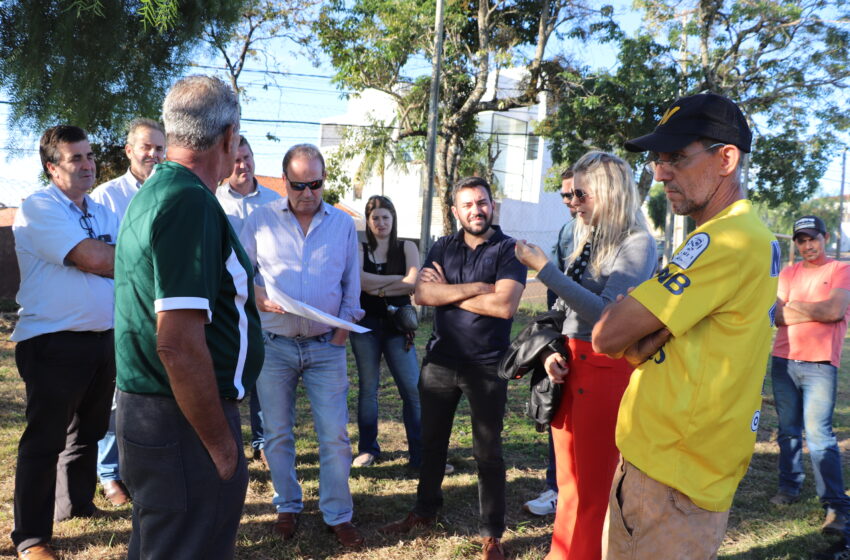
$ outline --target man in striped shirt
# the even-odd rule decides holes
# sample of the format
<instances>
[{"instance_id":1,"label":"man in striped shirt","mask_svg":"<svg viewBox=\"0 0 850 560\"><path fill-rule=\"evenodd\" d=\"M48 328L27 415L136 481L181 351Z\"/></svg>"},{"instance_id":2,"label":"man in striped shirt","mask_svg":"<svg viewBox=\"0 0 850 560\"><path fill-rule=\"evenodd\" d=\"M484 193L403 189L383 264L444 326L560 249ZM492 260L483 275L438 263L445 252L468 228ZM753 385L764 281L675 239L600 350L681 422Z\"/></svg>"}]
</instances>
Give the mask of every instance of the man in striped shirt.
<instances>
[{"instance_id":1,"label":"man in striped shirt","mask_svg":"<svg viewBox=\"0 0 850 560\"><path fill-rule=\"evenodd\" d=\"M257 386L264 417L265 453L275 491L273 502L278 514L273 530L285 541L296 533L298 516L303 509L302 492L296 475L294 433L296 386L301 378L308 395L319 444L320 466L320 487L319 506L325 523L345 548L356 548L363 544L363 538L352 523L353 505L348 481L351 461L351 450L347 432L347 380L345 347L348 331L286 313L279 304L283 294L351 322L357 322L365 314L360 307L360 272L356 231L351 217L321 200L326 175L323 157L317 148L309 144L299 144L289 149L283 159L283 177L287 196L255 209L245 221L240 237L251 262L258 272L257 303L261 315L266 358Z\"/></svg>"},{"instance_id":2,"label":"man in striped shirt","mask_svg":"<svg viewBox=\"0 0 850 560\"><path fill-rule=\"evenodd\" d=\"M247 488L248 474L242 444L238 403L253 386L262 364L263 352L258 312L254 303L252 267L214 194L217 183L231 171L239 139L240 108L235 93L219 79L192 75L178 82L164 99L163 116L169 148L168 159L135 195L122 222L115 268L115 336L119 373L118 386L117 430L123 478L133 497L133 529L127 553L130 560L186 558L229 559L234 557L236 536Z\"/></svg>"}]
</instances>

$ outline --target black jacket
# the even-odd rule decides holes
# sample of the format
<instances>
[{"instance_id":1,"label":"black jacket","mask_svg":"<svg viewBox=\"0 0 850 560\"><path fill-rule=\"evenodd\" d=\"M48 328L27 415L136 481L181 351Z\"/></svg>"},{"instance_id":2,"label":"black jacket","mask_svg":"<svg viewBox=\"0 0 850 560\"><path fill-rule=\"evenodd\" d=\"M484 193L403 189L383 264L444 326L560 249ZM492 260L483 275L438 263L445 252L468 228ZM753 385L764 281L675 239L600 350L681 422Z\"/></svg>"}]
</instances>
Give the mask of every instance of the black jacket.
<instances>
[{"instance_id":1,"label":"black jacket","mask_svg":"<svg viewBox=\"0 0 850 560\"><path fill-rule=\"evenodd\" d=\"M516 336L499 364L498 374L501 379L520 379L530 371L532 372L530 383L531 394L526 407L526 414L537 422L539 430L550 423L560 403L561 384L552 384L539 357L543 349L557 352L565 358L569 358L569 349L565 346L561 331L564 319L564 312L552 310L539 315Z\"/></svg>"}]
</instances>

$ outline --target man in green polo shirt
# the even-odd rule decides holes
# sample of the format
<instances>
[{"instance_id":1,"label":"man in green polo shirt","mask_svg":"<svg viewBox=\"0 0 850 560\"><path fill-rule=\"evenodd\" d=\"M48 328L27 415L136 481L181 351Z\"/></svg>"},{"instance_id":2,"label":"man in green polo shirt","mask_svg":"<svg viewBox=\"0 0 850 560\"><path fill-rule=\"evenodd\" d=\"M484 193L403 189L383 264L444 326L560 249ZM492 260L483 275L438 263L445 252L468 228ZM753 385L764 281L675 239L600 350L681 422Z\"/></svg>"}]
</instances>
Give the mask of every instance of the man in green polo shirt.
<instances>
[{"instance_id":1,"label":"man in green polo shirt","mask_svg":"<svg viewBox=\"0 0 850 560\"><path fill-rule=\"evenodd\" d=\"M248 481L237 403L252 389L263 362L261 331L253 293L253 273L249 261L214 194L218 182L232 170L239 138L239 103L233 91L218 79L193 75L178 82L167 95L162 109L169 149L167 162L158 165L154 175L142 186L128 208L120 231L116 261L116 352L121 373L117 382L120 393L116 422L124 479L133 497L133 530L128 549L128 559L232 558Z\"/></svg>"}]
</instances>

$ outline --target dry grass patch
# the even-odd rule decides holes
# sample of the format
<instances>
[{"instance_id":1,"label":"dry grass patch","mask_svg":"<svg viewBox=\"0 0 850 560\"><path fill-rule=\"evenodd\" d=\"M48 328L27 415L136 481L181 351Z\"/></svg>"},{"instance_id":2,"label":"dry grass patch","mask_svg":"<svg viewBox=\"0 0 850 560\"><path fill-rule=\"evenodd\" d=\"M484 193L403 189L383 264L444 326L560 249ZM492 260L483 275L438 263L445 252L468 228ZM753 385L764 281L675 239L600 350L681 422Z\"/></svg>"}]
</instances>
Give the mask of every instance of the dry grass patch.
<instances>
[{"instance_id":1,"label":"dry grass patch","mask_svg":"<svg viewBox=\"0 0 850 560\"><path fill-rule=\"evenodd\" d=\"M297 539L286 544L273 537L269 528L275 517L269 473L260 462L250 463L250 482L237 545L237 558L254 560L275 559L298 560L473 560L481 554L477 534L477 489L467 406L463 402L457 415L448 459L457 469L444 483L445 506L436 529L388 539L376 530L385 523L404 516L413 505L418 479L406 466L406 444L401 417L401 402L389 374L382 378L380 440L385 455L376 466L352 470L351 484L355 505L355 522L364 531L368 547L360 551L343 552L325 528L318 510L318 455L306 395L300 393L297 430L298 473L304 489L305 507ZM755 456L737 494L720 557L728 559L777 560L807 558L811 551L829 544L818 532L823 516L810 475L805 484L802 502L781 509L767 502L776 490L776 415L769 398L764 405ZM508 482L506 547L509 557L519 560L543 560L548 548L552 518L534 518L521 511L522 503L542 490L547 450L545 434L537 434L522 413L527 389L527 382L511 382L505 426L504 445ZM0 313L0 536L0 558L15 558L10 540L16 444L24 423L24 390L14 365L13 344L7 342L15 316ZM64 560L124 559L130 530L130 507L115 509L98 493L95 504L107 512L103 518L69 521L56 525L54 542ZM844 450L850 442L850 406L846 368L842 368L835 425ZM350 391L349 402L351 443L356 451L356 370L349 354ZM424 324L416 340L421 359L429 327ZM248 438L247 402L243 407L246 442ZM514 328L519 329L528 318L522 314ZM769 376L764 391L771 395Z\"/></svg>"}]
</instances>

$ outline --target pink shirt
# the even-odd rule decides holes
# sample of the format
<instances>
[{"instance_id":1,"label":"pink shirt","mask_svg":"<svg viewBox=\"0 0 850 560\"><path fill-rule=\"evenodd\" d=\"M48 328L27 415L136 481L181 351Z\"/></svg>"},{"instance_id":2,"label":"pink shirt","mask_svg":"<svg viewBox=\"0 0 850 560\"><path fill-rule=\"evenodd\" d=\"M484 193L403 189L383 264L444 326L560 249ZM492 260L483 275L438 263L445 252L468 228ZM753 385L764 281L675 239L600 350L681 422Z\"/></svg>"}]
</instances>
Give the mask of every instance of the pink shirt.
<instances>
[{"instance_id":1,"label":"pink shirt","mask_svg":"<svg viewBox=\"0 0 850 560\"><path fill-rule=\"evenodd\" d=\"M849 306L843 321L828 323L812 321L789 326L780 326L774 343L773 356L794 360L814 362L828 361L836 367L840 366L841 351L850 311ZM814 302L828 300L832 289L844 289L850 291L850 264L829 259L824 265L813 267L804 267L802 261L783 269L779 277L778 298L783 302L793 301Z\"/></svg>"}]
</instances>

